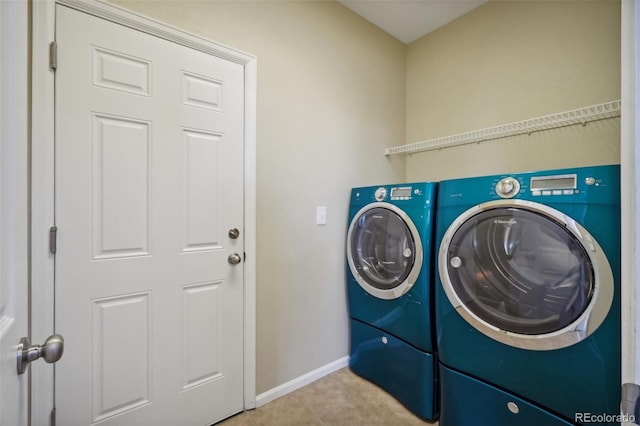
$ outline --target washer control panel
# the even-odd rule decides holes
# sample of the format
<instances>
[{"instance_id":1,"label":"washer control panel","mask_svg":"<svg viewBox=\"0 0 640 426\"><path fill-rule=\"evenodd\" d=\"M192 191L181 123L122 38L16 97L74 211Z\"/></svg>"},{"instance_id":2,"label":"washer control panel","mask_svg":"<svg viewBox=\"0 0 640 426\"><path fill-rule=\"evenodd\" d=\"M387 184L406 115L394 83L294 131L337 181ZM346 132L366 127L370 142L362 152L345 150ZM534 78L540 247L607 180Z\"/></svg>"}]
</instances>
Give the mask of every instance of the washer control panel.
<instances>
[{"instance_id":1,"label":"washer control panel","mask_svg":"<svg viewBox=\"0 0 640 426\"><path fill-rule=\"evenodd\" d=\"M412 187L408 186L404 187L395 187L391 189L391 200L410 200L412 197Z\"/></svg>"},{"instance_id":2,"label":"washer control panel","mask_svg":"<svg viewBox=\"0 0 640 426\"><path fill-rule=\"evenodd\" d=\"M422 195L422 191L418 189L413 190L412 186L403 186L401 187L392 187L389 191L386 187L381 187L377 188L374 194L374 198L378 201L383 201L388 198L393 201L404 200L411 200L414 195L418 196Z\"/></svg>"},{"instance_id":3,"label":"washer control panel","mask_svg":"<svg viewBox=\"0 0 640 426\"><path fill-rule=\"evenodd\" d=\"M520 184L518 180L512 177L506 177L497 182L495 187L495 191L498 196L502 198L512 198L518 194L520 190Z\"/></svg>"}]
</instances>

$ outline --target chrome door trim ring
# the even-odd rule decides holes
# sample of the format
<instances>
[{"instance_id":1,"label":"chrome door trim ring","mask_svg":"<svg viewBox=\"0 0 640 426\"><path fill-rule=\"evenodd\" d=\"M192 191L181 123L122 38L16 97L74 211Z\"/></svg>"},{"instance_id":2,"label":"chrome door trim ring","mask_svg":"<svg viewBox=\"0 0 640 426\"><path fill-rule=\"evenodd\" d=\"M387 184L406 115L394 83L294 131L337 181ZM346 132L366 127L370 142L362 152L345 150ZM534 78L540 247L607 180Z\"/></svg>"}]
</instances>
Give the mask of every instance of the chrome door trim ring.
<instances>
[{"instance_id":1,"label":"chrome door trim ring","mask_svg":"<svg viewBox=\"0 0 640 426\"><path fill-rule=\"evenodd\" d=\"M347 245L346 249L349 268L353 276L362 289L373 296L382 299L388 300L397 299L409 291L414 284L421 270L423 259L423 255L422 242L416 226L406 212L394 205L386 202L374 202L367 205L359 210L354 216L350 223L347 235ZM351 253L352 244L351 241L353 231L358 220L364 213L375 208L382 208L393 211L405 222L415 242L415 261L408 276L400 285L388 290L382 290L369 285L360 274L357 269Z\"/></svg>"},{"instance_id":2,"label":"chrome door trim ring","mask_svg":"<svg viewBox=\"0 0 640 426\"><path fill-rule=\"evenodd\" d=\"M605 319L613 302L614 281L610 263L601 247L585 228L569 216L551 207L535 202L523 200L496 200L477 205L465 211L454 220L445 233L438 251L438 270L442 287L450 302L458 313L474 328L492 339L513 347L532 350L553 350L573 345L585 339L597 329ZM447 253L454 234L468 219L486 210L506 207L528 210L562 223L584 248L592 263L594 271L594 291L591 301L583 313L569 325L559 330L549 333L534 335L526 335L503 330L481 319L467 308L458 297L454 289L448 273L447 262Z\"/></svg>"}]
</instances>

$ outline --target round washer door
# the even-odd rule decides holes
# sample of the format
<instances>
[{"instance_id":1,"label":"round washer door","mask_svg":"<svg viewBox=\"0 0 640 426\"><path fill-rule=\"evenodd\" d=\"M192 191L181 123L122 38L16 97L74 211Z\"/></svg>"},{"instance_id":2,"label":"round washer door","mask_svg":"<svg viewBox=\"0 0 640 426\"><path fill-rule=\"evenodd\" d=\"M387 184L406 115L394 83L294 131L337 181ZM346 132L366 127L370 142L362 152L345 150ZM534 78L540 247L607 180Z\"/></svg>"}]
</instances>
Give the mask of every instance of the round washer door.
<instances>
[{"instance_id":1,"label":"round washer door","mask_svg":"<svg viewBox=\"0 0 640 426\"><path fill-rule=\"evenodd\" d=\"M496 340L514 347L538 350L556 349L572 345L586 338L605 320L613 299L613 277L610 265L597 241L576 221L556 210L538 203L519 200L501 200L480 205L465 211L448 229L441 244L439 254L439 271L442 284L449 300L461 316L478 330Z\"/></svg>"},{"instance_id":2,"label":"round washer door","mask_svg":"<svg viewBox=\"0 0 640 426\"><path fill-rule=\"evenodd\" d=\"M347 258L350 270L358 284L371 295L381 299L395 299L408 292L415 282L420 272L423 256L422 245L417 228L405 212L392 204L381 202L370 204L360 210L354 217L349 227L347 237Z\"/></svg>"}]
</instances>

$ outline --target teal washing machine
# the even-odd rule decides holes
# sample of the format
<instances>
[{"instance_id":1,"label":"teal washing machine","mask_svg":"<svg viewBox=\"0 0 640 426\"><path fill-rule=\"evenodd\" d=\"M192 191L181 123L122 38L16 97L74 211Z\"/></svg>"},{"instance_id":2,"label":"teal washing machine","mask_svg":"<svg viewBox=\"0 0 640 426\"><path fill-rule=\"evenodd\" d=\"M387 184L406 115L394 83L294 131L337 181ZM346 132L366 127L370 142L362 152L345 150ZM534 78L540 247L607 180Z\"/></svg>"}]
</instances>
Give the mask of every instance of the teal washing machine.
<instances>
[{"instance_id":1,"label":"teal washing machine","mask_svg":"<svg viewBox=\"0 0 640 426\"><path fill-rule=\"evenodd\" d=\"M469 178L440 182L437 218L438 274L436 289L436 319L441 405L440 426L497 426L594 424L619 424L621 376L620 369L620 191L619 166L613 165Z\"/></svg>"},{"instance_id":2,"label":"teal washing machine","mask_svg":"<svg viewBox=\"0 0 640 426\"><path fill-rule=\"evenodd\" d=\"M433 252L436 191L437 183L411 183L352 189L349 213L346 252L347 261L346 274L351 343L349 364L352 371L387 391L412 412L422 418L431 420L437 417L436 355L434 342L433 301L435 267Z\"/></svg>"}]
</instances>

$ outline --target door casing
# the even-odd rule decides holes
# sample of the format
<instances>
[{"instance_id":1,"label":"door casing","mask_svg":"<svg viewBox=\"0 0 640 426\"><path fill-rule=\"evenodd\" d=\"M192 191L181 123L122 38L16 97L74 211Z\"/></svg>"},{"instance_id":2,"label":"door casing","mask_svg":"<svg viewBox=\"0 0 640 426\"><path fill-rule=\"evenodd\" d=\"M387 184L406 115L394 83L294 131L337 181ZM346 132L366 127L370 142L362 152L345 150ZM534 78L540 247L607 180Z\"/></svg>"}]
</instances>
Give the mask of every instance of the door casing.
<instances>
[{"instance_id":1,"label":"door casing","mask_svg":"<svg viewBox=\"0 0 640 426\"><path fill-rule=\"evenodd\" d=\"M256 101L257 61L254 56L207 40L99 0L48 0L32 2L32 135L32 165L31 170L32 190L31 233L32 283L31 304L32 341L43 341L54 331L64 335L64 330L56 330L54 320L54 255L49 252L49 229L55 224L54 205L54 182L55 158L54 154L55 98L54 73L50 61L50 43L55 40L55 4L62 4L107 20L240 64L244 67L245 85L244 114L244 231L246 259L244 263L244 408L249 409L256 407L256 274ZM32 379L31 404L32 424L48 424L50 414L55 405L53 367L44 363L34 363L31 368Z\"/></svg>"},{"instance_id":2,"label":"door casing","mask_svg":"<svg viewBox=\"0 0 640 426\"><path fill-rule=\"evenodd\" d=\"M0 194L0 300L0 351L2 358L0 365L0 424L28 424L28 414L26 404L29 380L27 374L18 375L15 355L18 343L22 337L28 336L28 291L28 172L29 107L28 98L29 83L28 60L28 5L24 2L0 2Z\"/></svg>"}]
</instances>

